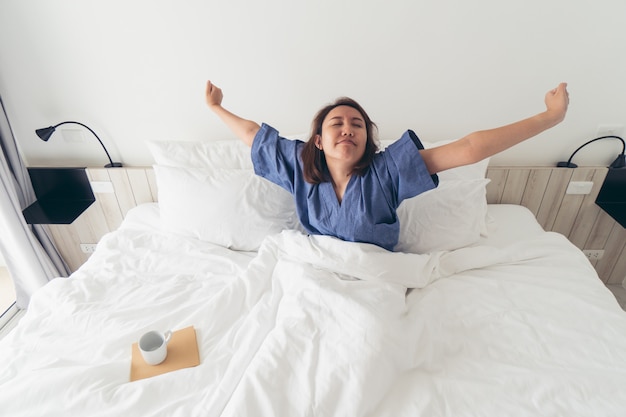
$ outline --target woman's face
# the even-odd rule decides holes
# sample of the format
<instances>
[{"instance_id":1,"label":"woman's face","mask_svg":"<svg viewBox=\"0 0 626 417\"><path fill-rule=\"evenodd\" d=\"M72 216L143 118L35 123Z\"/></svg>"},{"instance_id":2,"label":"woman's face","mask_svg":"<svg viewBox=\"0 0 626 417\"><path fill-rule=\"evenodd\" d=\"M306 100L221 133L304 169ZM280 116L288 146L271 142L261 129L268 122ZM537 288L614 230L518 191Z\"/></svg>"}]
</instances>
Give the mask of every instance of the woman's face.
<instances>
[{"instance_id":1,"label":"woman's face","mask_svg":"<svg viewBox=\"0 0 626 417\"><path fill-rule=\"evenodd\" d=\"M359 162L364 155L367 139L367 133L366 124L364 119L360 112L352 107L343 105L336 107L329 112L322 124L322 134L316 136L316 146L324 152L327 163L333 164L338 162L348 164L352 167Z\"/></svg>"}]
</instances>

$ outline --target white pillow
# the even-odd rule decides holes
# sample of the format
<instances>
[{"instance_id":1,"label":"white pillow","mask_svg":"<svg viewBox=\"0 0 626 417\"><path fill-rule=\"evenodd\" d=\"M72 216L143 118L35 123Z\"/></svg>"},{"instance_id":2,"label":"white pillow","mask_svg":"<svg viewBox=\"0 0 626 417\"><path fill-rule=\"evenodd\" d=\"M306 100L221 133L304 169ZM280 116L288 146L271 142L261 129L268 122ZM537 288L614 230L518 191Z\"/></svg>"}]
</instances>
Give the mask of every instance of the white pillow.
<instances>
[{"instance_id":1,"label":"white pillow","mask_svg":"<svg viewBox=\"0 0 626 417\"><path fill-rule=\"evenodd\" d=\"M266 236L297 227L298 221L292 196L285 190L257 176L250 170L215 168L188 168L154 165L158 189L158 198L162 228L167 231L196 238L236 250L252 251L257 250Z\"/></svg>"},{"instance_id":2,"label":"white pillow","mask_svg":"<svg viewBox=\"0 0 626 417\"><path fill-rule=\"evenodd\" d=\"M486 199L486 185L489 179L475 179L471 180L455 180L441 181L437 188L403 201L397 211L400 223L400 230L399 241L394 250L402 252L415 253L426 253L443 250L453 250L470 245L478 241L486 227L487 204Z\"/></svg>"},{"instance_id":3,"label":"white pillow","mask_svg":"<svg viewBox=\"0 0 626 417\"><path fill-rule=\"evenodd\" d=\"M215 168L240 169L246 169L253 170L253 165L251 159L251 151L249 147L239 140L222 140L218 141L205 141L201 142L179 141L146 141L147 145L157 165L161 165L188 168L204 168L208 167Z\"/></svg>"},{"instance_id":4,"label":"white pillow","mask_svg":"<svg viewBox=\"0 0 626 417\"><path fill-rule=\"evenodd\" d=\"M212 141L145 141L157 165L162 165L189 168L203 168L210 167L214 168L243 169L254 170L251 158L251 149L240 140L214 140ZM308 138L307 134L286 135L286 138Z\"/></svg>"}]
</instances>

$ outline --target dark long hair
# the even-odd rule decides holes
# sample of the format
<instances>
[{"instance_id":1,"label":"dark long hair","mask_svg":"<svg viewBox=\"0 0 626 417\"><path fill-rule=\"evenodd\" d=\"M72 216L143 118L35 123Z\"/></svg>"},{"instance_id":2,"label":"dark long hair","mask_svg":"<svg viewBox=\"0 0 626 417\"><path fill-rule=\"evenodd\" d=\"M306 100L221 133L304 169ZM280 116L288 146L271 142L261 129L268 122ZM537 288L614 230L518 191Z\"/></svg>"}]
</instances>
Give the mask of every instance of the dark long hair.
<instances>
[{"instance_id":1,"label":"dark long hair","mask_svg":"<svg viewBox=\"0 0 626 417\"><path fill-rule=\"evenodd\" d=\"M306 142L301 155L303 166L303 174L306 181L313 184L318 184L330 180L324 152L317 147L315 142L315 137L322 134L322 125L329 112L339 106L348 106L354 108L361 114L364 119L366 128L367 138L364 154L354 168L353 174L363 175L369 167L374 156L378 150L377 139L376 141L377 128L376 124L371 120L363 108L353 99L346 97L341 97L319 110L312 122L310 139Z\"/></svg>"}]
</instances>

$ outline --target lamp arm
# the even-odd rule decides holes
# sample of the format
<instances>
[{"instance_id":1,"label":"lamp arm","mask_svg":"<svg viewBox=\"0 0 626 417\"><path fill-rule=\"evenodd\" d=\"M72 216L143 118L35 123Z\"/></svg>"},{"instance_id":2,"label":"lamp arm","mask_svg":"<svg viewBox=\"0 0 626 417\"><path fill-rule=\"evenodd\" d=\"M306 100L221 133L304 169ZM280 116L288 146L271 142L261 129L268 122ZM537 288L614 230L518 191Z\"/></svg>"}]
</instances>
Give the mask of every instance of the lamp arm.
<instances>
[{"instance_id":1,"label":"lamp arm","mask_svg":"<svg viewBox=\"0 0 626 417\"><path fill-rule=\"evenodd\" d=\"M81 126L85 128L91 132L96 138L102 147L106 154L111 165L112 167L114 164L110 155L105 146L101 140L98 136L91 128L84 124L79 122L73 121L66 121L58 124L54 126L55 129L60 126L66 124L76 124Z\"/></svg>"},{"instance_id":2,"label":"lamp arm","mask_svg":"<svg viewBox=\"0 0 626 417\"><path fill-rule=\"evenodd\" d=\"M626 143L622 137L611 135L607 135L609 136L604 136L593 139L585 143L579 147L574 151L570 157L567 162L568 166L570 165L573 158L578 151L589 144L602 139L612 138L619 139L622 143L622 150L621 155L624 155L626 151Z\"/></svg>"}]
</instances>

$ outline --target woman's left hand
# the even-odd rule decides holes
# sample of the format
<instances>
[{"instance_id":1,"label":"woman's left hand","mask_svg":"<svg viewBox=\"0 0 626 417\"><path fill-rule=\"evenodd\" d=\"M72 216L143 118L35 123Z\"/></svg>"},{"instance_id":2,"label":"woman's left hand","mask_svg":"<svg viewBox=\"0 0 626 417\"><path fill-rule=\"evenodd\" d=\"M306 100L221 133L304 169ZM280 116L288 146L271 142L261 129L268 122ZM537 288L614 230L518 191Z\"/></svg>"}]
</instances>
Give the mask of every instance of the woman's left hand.
<instances>
[{"instance_id":1,"label":"woman's left hand","mask_svg":"<svg viewBox=\"0 0 626 417\"><path fill-rule=\"evenodd\" d=\"M568 108L569 102L569 94L567 90L567 83L562 83L557 87L546 93L545 99L545 103L547 108L547 112L551 115L557 123L561 122L565 117Z\"/></svg>"}]
</instances>

